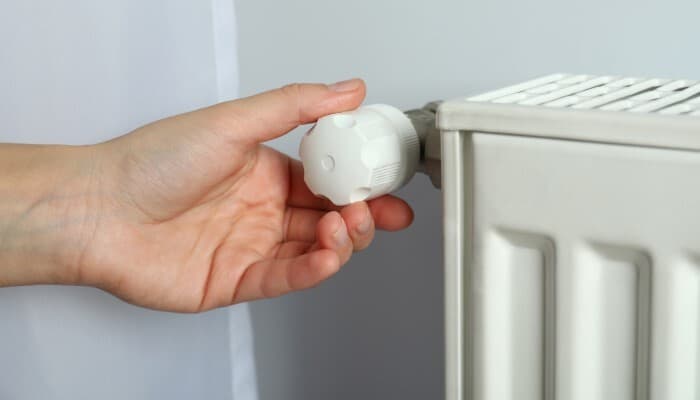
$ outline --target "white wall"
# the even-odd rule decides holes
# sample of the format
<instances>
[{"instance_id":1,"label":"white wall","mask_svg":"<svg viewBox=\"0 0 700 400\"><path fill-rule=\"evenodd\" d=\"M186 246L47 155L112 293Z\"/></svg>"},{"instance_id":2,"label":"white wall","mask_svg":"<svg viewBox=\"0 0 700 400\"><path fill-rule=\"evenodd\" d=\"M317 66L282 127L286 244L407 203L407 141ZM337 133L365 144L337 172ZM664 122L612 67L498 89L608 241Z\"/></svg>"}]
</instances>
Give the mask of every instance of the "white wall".
<instances>
[{"instance_id":1,"label":"white wall","mask_svg":"<svg viewBox=\"0 0 700 400\"><path fill-rule=\"evenodd\" d=\"M430 100L465 95L557 71L690 78L700 78L700 60L697 49L700 31L695 20L700 13L698 0L593 0L584 2L553 0L526 1L508 0L463 1L451 0L416 1L366 0L340 1L317 0L275 1L269 0L238 0L240 61L242 95L295 81L332 81L352 76L365 77L369 87L368 102L385 102L405 108L419 106ZM440 237L440 196L421 176L402 191L416 211L416 223L407 232L379 235L373 247L356 257L339 275L316 290L252 305L262 399L437 399L442 396L443 358L441 242ZM296 154L299 131L274 143L278 148Z\"/></svg>"}]
</instances>

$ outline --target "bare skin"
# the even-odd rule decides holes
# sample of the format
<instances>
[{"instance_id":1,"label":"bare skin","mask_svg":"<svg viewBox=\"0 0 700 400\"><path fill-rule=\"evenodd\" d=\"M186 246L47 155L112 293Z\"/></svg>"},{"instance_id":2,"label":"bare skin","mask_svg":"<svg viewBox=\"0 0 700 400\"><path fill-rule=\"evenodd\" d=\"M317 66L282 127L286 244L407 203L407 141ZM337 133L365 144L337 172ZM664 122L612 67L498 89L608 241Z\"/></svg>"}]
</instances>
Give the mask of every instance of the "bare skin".
<instances>
[{"instance_id":1,"label":"bare skin","mask_svg":"<svg viewBox=\"0 0 700 400\"><path fill-rule=\"evenodd\" d=\"M304 183L301 163L261 144L324 115L356 108L366 95L363 81L353 80L331 85L299 84L161 120L108 142L90 146L37 146L0 144L0 286L47 283L97 286L131 303L155 309L184 312L196 312L251 300L273 297L315 286L336 273L355 251L365 249L373 239L375 228L394 230L406 228L412 221L411 207L392 195L339 208L311 194Z\"/></svg>"}]
</instances>

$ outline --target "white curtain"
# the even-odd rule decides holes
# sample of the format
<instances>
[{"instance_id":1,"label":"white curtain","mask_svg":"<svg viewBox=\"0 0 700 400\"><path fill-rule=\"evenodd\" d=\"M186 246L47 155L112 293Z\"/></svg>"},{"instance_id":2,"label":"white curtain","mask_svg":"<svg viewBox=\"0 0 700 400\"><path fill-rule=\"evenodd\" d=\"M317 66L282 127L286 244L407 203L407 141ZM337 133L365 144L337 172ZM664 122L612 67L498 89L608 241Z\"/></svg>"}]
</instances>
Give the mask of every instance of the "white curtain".
<instances>
[{"instance_id":1,"label":"white curtain","mask_svg":"<svg viewBox=\"0 0 700 400\"><path fill-rule=\"evenodd\" d=\"M237 92L234 11L232 0L104 0L26 0L3 3L0 9L0 142L89 144L123 134L143 123L236 96ZM198 315L184 315L151 311L128 305L96 289L77 287L37 286L0 289L0 399L256 399L250 326L247 306L237 306Z\"/></svg>"}]
</instances>

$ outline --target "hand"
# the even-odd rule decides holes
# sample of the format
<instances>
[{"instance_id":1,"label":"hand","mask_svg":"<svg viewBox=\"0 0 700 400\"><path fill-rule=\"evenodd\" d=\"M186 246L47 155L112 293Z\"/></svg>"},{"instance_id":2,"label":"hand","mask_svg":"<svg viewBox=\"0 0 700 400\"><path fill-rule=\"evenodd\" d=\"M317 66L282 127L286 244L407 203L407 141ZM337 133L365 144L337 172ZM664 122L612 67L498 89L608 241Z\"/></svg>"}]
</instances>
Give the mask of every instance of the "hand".
<instances>
[{"instance_id":1,"label":"hand","mask_svg":"<svg viewBox=\"0 0 700 400\"><path fill-rule=\"evenodd\" d=\"M81 218L79 251L72 255L74 283L97 286L131 303L157 309L186 312L194 312L256 299L273 297L314 286L336 273L354 252L370 245L376 227L388 230L404 229L412 220L411 208L400 199L388 196L339 208L311 194L304 183L301 163L259 143L284 134L300 124L312 122L324 115L357 108L365 96L363 81L353 80L329 86L318 84L298 84L158 121L117 139L90 148L91 170L83 212L89 217Z\"/></svg>"}]
</instances>

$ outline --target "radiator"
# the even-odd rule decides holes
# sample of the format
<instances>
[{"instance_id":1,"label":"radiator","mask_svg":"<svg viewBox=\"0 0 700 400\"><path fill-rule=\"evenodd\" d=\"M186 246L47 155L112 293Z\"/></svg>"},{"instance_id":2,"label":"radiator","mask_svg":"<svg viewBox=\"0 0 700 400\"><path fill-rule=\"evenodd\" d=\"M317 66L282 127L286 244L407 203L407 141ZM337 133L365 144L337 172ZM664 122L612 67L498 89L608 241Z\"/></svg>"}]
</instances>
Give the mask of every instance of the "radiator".
<instances>
[{"instance_id":1,"label":"radiator","mask_svg":"<svg viewBox=\"0 0 700 400\"><path fill-rule=\"evenodd\" d=\"M442 184L444 212L446 360L446 400L491 400L700 399L700 84L690 81L556 74L477 96L447 101L421 112L407 112L420 139L422 168ZM372 168L385 166L368 165L368 175L356 181L368 182L359 193L368 198L382 193L372 187ZM374 153L363 147L374 140L373 134L365 134L357 152L344 145L344 153ZM430 127L430 111L437 111L437 129ZM408 179L398 172L396 182ZM305 161L306 170L314 167Z\"/></svg>"},{"instance_id":2,"label":"radiator","mask_svg":"<svg viewBox=\"0 0 700 400\"><path fill-rule=\"evenodd\" d=\"M442 135L446 293L446 367L448 400L545 399L700 399L700 135L700 86L693 82L554 75L476 97L444 103L437 118Z\"/></svg>"}]
</instances>

